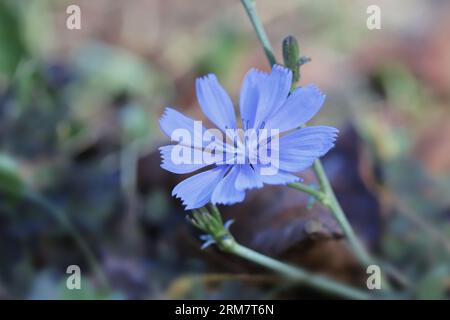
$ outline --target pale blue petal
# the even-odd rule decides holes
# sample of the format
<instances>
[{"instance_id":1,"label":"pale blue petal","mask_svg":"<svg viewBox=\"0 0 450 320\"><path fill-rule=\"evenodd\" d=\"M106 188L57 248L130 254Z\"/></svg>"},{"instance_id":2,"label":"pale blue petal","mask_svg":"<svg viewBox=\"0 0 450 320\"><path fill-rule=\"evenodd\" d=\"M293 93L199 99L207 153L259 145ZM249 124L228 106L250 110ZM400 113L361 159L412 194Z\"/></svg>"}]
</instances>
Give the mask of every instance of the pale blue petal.
<instances>
[{"instance_id":1,"label":"pale blue petal","mask_svg":"<svg viewBox=\"0 0 450 320\"><path fill-rule=\"evenodd\" d=\"M178 129L186 129L190 134L193 142L194 136L194 120L171 108L166 108L162 116L159 121L161 130L169 137L171 137L173 132ZM201 131L197 134L202 135L206 129L201 125Z\"/></svg>"},{"instance_id":2,"label":"pale blue petal","mask_svg":"<svg viewBox=\"0 0 450 320\"><path fill-rule=\"evenodd\" d=\"M336 139L339 131L335 128L330 126L309 126L304 128L296 130L281 137L280 140L280 149L286 149L295 148L303 144L312 144L316 143L320 144L326 142L334 142Z\"/></svg>"},{"instance_id":3,"label":"pale blue petal","mask_svg":"<svg viewBox=\"0 0 450 320\"><path fill-rule=\"evenodd\" d=\"M210 170L203 172L197 174L184 180L175 187L172 192L172 196L175 196L181 199L186 210L195 209L203 206L210 202L212 193L215 187L223 177L229 168L229 166L219 166Z\"/></svg>"},{"instance_id":4,"label":"pale blue petal","mask_svg":"<svg viewBox=\"0 0 450 320\"><path fill-rule=\"evenodd\" d=\"M225 144L221 141L221 137L216 137L214 140L211 136L203 140L206 129L200 122L196 125L194 120L171 108L166 108L164 113L160 120L160 126L162 131L168 136L174 139L173 141L185 146L194 147L198 149L206 148L212 152L213 149L216 154L222 154L228 151ZM179 136L172 136L173 132L178 129L185 129L189 134L189 139L191 140L183 141Z\"/></svg>"},{"instance_id":5,"label":"pale blue petal","mask_svg":"<svg viewBox=\"0 0 450 320\"><path fill-rule=\"evenodd\" d=\"M217 127L224 131L227 128L236 128L236 117L232 101L226 91L222 87L214 74L209 74L196 80L196 90L199 103L203 112Z\"/></svg>"},{"instance_id":6,"label":"pale blue petal","mask_svg":"<svg viewBox=\"0 0 450 320\"><path fill-rule=\"evenodd\" d=\"M203 234L199 236L200 240L205 241L211 240L212 238L212 236L208 234Z\"/></svg>"},{"instance_id":7,"label":"pale blue petal","mask_svg":"<svg viewBox=\"0 0 450 320\"><path fill-rule=\"evenodd\" d=\"M174 163L172 157L172 152L175 146L176 145L168 145L159 148L162 160L161 167L166 170L178 174L183 174L192 172L200 169L211 164L206 163L195 164L191 163ZM183 149L179 152L187 152L188 154L192 154L189 152L193 152L193 148L178 145L177 147ZM191 161L194 157L190 157Z\"/></svg>"},{"instance_id":8,"label":"pale blue petal","mask_svg":"<svg viewBox=\"0 0 450 320\"><path fill-rule=\"evenodd\" d=\"M281 132L283 132L300 127L307 122L319 111L325 100L325 96L316 86L310 85L296 89L288 98L281 108L270 117L266 122L266 128L271 129L277 129Z\"/></svg>"},{"instance_id":9,"label":"pale blue petal","mask_svg":"<svg viewBox=\"0 0 450 320\"><path fill-rule=\"evenodd\" d=\"M169 137L171 137L173 131L180 128L188 130L193 136L194 130L194 120L186 116L172 108L166 107L164 112L159 121L161 130Z\"/></svg>"},{"instance_id":10,"label":"pale blue petal","mask_svg":"<svg viewBox=\"0 0 450 320\"><path fill-rule=\"evenodd\" d=\"M245 197L245 191L241 190L237 190L235 186L235 182L240 170L239 166L237 165L232 167L229 173L218 183L213 192L211 198L211 202L214 204L222 204L229 205L243 201Z\"/></svg>"},{"instance_id":11,"label":"pale blue petal","mask_svg":"<svg viewBox=\"0 0 450 320\"><path fill-rule=\"evenodd\" d=\"M279 170L277 174L273 175L262 175L260 176L262 181L267 184L276 185L284 185L290 183L297 182L301 180L300 178L285 171L281 170Z\"/></svg>"},{"instance_id":12,"label":"pale blue petal","mask_svg":"<svg viewBox=\"0 0 450 320\"><path fill-rule=\"evenodd\" d=\"M258 129L263 126L266 121L274 114L276 114L281 107L285 102L288 96L291 87L292 77L292 72L287 68L278 65L274 65L269 76L265 77L260 77L259 93L258 103L253 128Z\"/></svg>"},{"instance_id":13,"label":"pale blue petal","mask_svg":"<svg viewBox=\"0 0 450 320\"><path fill-rule=\"evenodd\" d=\"M202 244L201 249L201 250L205 250L207 248L211 245L216 243L216 240L215 242L214 238L211 237L211 239L209 239Z\"/></svg>"},{"instance_id":14,"label":"pale blue petal","mask_svg":"<svg viewBox=\"0 0 450 320\"><path fill-rule=\"evenodd\" d=\"M227 220L224 224L224 229L228 231L229 231L229 230L231 226L235 221L232 219Z\"/></svg>"},{"instance_id":15,"label":"pale blue petal","mask_svg":"<svg viewBox=\"0 0 450 320\"><path fill-rule=\"evenodd\" d=\"M270 75L264 72L255 69L251 69L245 76L241 86L240 95L240 99L239 104L242 123L242 128L245 130L249 128L253 128L259 97L260 91L262 91L262 86L267 80Z\"/></svg>"},{"instance_id":16,"label":"pale blue petal","mask_svg":"<svg viewBox=\"0 0 450 320\"><path fill-rule=\"evenodd\" d=\"M249 165L242 165L235 182L235 186L237 190L244 190L263 187L263 183L258 173L256 173L254 169Z\"/></svg>"},{"instance_id":17,"label":"pale blue petal","mask_svg":"<svg viewBox=\"0 0 450 320\"><path fill-rule=\"evenodd\" d=\"M312 126L297 130L280 138L279 145L279 168L286 171L295 172L301 171L311 166L314 160L315 160L327 153L334 145L337 136L338 130L332 127L326 126Z\"/></svg>"}]
</instances>

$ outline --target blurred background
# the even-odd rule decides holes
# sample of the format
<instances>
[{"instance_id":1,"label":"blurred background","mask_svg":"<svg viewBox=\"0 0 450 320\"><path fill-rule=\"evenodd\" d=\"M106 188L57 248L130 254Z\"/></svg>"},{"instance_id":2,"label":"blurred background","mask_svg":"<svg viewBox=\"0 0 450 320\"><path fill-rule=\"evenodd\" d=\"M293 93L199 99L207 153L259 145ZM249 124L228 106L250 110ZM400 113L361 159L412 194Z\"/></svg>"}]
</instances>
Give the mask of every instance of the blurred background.
<instances>
[{"instance_id":1,"label":"blurred background","mask_svg":"<svg viewBox=\"0 0 450 320\"><path fill-rule=\"evenodd\" d=\"M180 202L169 195L173 186L184 178L161 170L158 147L170 141L159 130L158 119L167 105L198 119L203 119L195 97L194 78L209 72L215 73L236 102L242 78L251 66L269 71L268 63L239 1L119 0L24 1L0 0L0 298L7 299L226 299L311 298L326 297L321 293L289 283L256 266L212 248L201 251L198 232L186 222ZM299 39L301 54L313 59L302 67L301 84L316 83L327 95L326 105L313 122L338 127L341 133L337 145L323 160L327 173L354 228L370 250L379 257L397 288L408 290L411 298L450 298L450 2L442 0L360 1L258 1L257 7L280 62L282 38L290 34ZM326 210L301 193L281 187L269 187L248 193L244 204L221 208L225 216L237 220L231 229L237 240L253 249L353 285L364 287L366 275L346 246L340 229ZM81 30L66 29L67 7L73 3L81 7ZM367 30L367 8L371 3L380 6L382 30ZM67 290L68 265L79 265L82 277L82 290ZM311 171L300 175L313 184Z\"/></svg>"}]
</instances>

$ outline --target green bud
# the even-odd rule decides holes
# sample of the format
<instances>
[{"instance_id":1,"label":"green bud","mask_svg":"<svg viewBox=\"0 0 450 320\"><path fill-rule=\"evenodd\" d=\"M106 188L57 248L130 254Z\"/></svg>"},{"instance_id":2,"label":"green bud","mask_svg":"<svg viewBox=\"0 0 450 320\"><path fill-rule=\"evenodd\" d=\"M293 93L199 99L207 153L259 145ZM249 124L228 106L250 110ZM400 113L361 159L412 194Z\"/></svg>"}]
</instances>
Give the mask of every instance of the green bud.
<instances>
[{"instance_id":1,"label":"green bud","mask_svg":"<svg viewBox=\"0 0 450 320\"><path fill-rule=\"evenodd\" d=\"M290 35L284 38L282 45L283 53L283 57L285 66L291 70L293 74L293 83L297 83L300 77L298 60L299 62L299 48L298 43L295 37Z\"/></svg>"}]
</instances>

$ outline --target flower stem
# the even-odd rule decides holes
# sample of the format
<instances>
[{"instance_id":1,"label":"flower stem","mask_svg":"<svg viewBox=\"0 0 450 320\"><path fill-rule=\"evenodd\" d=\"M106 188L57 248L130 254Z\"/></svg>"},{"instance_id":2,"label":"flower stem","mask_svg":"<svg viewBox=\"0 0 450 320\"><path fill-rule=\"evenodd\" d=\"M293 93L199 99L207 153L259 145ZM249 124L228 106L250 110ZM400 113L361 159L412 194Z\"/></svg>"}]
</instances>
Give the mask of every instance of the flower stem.
<instances>
[{"instance_id":1,"label":"flower stem","mask_svg":"<svg viewBox=\"0 0 450 320\"><path fill-rule=\"evenodd\" d=\"M289 184L289 186L312 195L330 210L340 225L354 253L360 262L366 267L374 262L356 235L353 229L347 219L337 199L319 159L314 162L314 170L320 185L320 192L304 184L298 183ZM249 17L257 35L262 45L263 45L266 56L271 66L276 62L273 52L273 50L268 39L261 21L256 11L255 2L254 0L241 0L242 3ZM387 281L383 281L386 285L388 287Z\"/></svg>"},{"instance_id":2,"label":"flower stem","mask_svg":"<svg viewBox=\"0 0 450 320\"><path fill-rule=\"evenodd\" d=\"M296 267L290 265L271 258L239 244L240 243L234 242L234 244L229 247L227 251L241 257L251 261L274 271L286 277L303 283L309 286L334 295L349 299L365 300L369 299L369 294L365 292L344 284L337 282L326 277L312 274L303 269Z\"/></svg>"},{"instance_id":3,"label":"flower stem","mask_svg":"<svg viewBox=\"0 0 450 320\"><path fill-rule=\"evenodd\" d=\"M296 183L292 183L288 184L288 186L303 192L309 194L315 198L319 201L322 202L325 197L325 194L320 190L318 190L312 187L305 184L298 182L294 182Z\"/></svg>"},{"instance_id":4,"label":"flower stem","mask_svg":"<svg viewBox=\"0 0 450 320\"><path fill-rule=\"evenodd\" d=\"M264 255L242 245L237 242L229 230L229 223L224 224L219 210L215 205L209 205L209 207L203 207L198 210L194 210L188 217L188 221L208 235L202 239L207 242L201 248L205 248L210 244L215 243L219 249L227 253L233 254L271 270L285 277L302 283L318 290L344 298L362 300L369 299L370 295L366 292L338 282L327 277L313 274L299 267L290 265Z\"/></svg>"},{"instance_id":5,"label":"flower stem","mask_svg":"<svg viewBox=\"0 0 450 320\"><path fill-rule=\"evenodd\" d=\"M316 159L313 165L314 170L322 191L325 196L322 200L318 198L317 199L330 210L339 224L346 237L353 252L362 265L366 267L375 263L375 261L366 250L364 246L355 233L346 216L334 192L320 160ZM383 289L391 289L390 285L385 276L382 276L381 280Z\"/></svg>"},{"instance_id":6,"label":"flower stem","mask_svg":"<svg viewBox=\"0 0 450 320\"><path fill-rule=\"evenodd\" d=\"M262 44L264 51L271 66L276 65L276 59L273 53L273 50L270 43L261 21L258 16L256 11L255 0L241 0L242 3L247 13L256 32L260 42Z\"/></svg>"},{"instance_id":7,"label":"flower stem","mask_svg":"<svg viewBox=\"0 0 450 320\"><path fill-rule=\"evenodd\" d=\"M329 181L324 170L320 160L315 160L313 167L322 190L325 194L325 198L321 202L331 211L341 227L348 240L350 245L360 262L366 267L374 262L367 252L357 236L356 235L340 205L337 199Z\"/></svg>"}]
</instances>

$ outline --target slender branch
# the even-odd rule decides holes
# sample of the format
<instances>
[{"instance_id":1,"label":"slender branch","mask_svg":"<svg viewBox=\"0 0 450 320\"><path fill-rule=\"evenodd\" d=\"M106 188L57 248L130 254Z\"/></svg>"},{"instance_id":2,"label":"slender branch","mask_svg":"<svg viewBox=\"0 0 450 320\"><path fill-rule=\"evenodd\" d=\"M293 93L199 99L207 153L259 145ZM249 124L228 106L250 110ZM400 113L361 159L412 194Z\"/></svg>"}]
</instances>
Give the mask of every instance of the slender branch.
<instances>
[{"instance_id":1,"label":"slender branch","mask_svg":"<svg viewBox=\"0 0 450 320\"><path fill-rule=\"evenodd\" d=\"M277 63L269 40L263 26L261 21L258 16L256 11L255 0L241 0L241 1L254 28L256 32L260 42L262 44L264 51L271 66Z\"/></svg>"},{"instance_id":2,"label":"slender branch","mask_svg":"<svg viewBox=\"0 0 450 320\"><path fill-rule=\"evenodd\" d=\"M306 192L314 196L325 205L329 208L339 223L349 242L355 254L362 264L366 266L371 264L371 260L363 245L356 236L344 213L337 200L319 159L314 162L314 170L319 181L321 189L321 193L312 190L307 186L299 184L291 184L290 186L301 191ZM273 64L275 60L272 48L267 37L261 21L256 11L254 0L241 0L244 6L258 36L264 48L268 60L271 65Z\"/></svg>"},{"instance_id":3,"label":"slender branch","mask_svg":"<svg viewBox=\"0 0 450 320\"><path fill-rule=\"evenodd\" d=\"M325 194L320 190L318 190L312 187L302 183L298 182L294 183L292 183L288 184L288 186L303 192L309 194L321 202L324 200L325 196Z\"/></svg>"},{"instance_id":4,"label":"slender branch","mask_svg":"<svg viewBox=\"0 0 450 320\"><path fill-rule=\"evenodd\" d=\"M188 215L188 220L197 228L206 233L201 237L204 242L202 249L211 244L216 244L219 249L225 252L239 256L273 271L288 279L298 281L315 289L341 297L349 299L369 299L369 294L365 292L323 276L315 275L299 267L290 265L264 255L241 245L235 240L229 230L229 222L223 224L220 212L216 206L212 205L208 207L203 207L198 210L194 210L191 214Z\"/></svg>"},{"instance_id":5,"label":"slender branch","mask_svg":"<svg viewBox=\"0 0 450 320\"><path fill-rule=\"evenodd\" d=\"M367 300L370 298L369 294L365 292L344 284L337 282L326 277L312 274L303 269L286 264L259 253L236 242L226 251L256 263L269 269L273 270L286 277L303 283L309 286L331 294L343 297L349 299Z\"/></svg>"},{"instance_id":6,"label":"slender branch","mask_svg":"<svg viewBox=\"0 0 450 320\"><path fill-rule=\"evenodd\" d=\"M317 201L318 201L325 205L333 214L343 230L344 234L346 235L353 250L362 263L367 266L371 264L372 260L357 237L347 219L339 203L336 198L322 167L321 163L317 160L314 164L315 169L317 168L316 174L321 186L321 190L316 190L311 187L301 183L294 183L288 184L288 186L311 195L315 197Z\"/></svg>"},{"instance_id":7,"label":"slender branch","mask_svg":"<svg viewBox=\"0 0 450 320\"><path fill-rule=\"evenodd\" d=\"M320 185L320 189L325 192L332 189L320 160L315 160L313 164L313 168Z\"/></svg>"},{"instance_id":8,"label":"slender branch","mask_svg":"<svg viewBox=\"0 0 450 320\"><path fill-rule=\"evenodd\" d=\"M353 252L360 262L360 263L366 267L375 263L380 264L373 259L357 236L347 218L336 196L322 165L321 161L318 158L313 165L314 170L322 191L325 194L325 198L321 201L332 213L342 229ZM382 288L389 290L392 288L384 275L383 274L381 278Z\"/></svg>"},{"instance_id":9,"label":"slender branch","mask_svg":"<svg viewBox=\"0 0 450 320\"><path fill-rule=\"evenodd\" d=\"M313 167L322 190L325 193L326 197L322 203L328 207L335 217L342 229L348 240L351 247L361 263L367 266L373 263L372 257L371 258L355 233L344 213L337 199L329 181L324 170L320 160L315 160Z\"/></svg>"}]
</instances>

